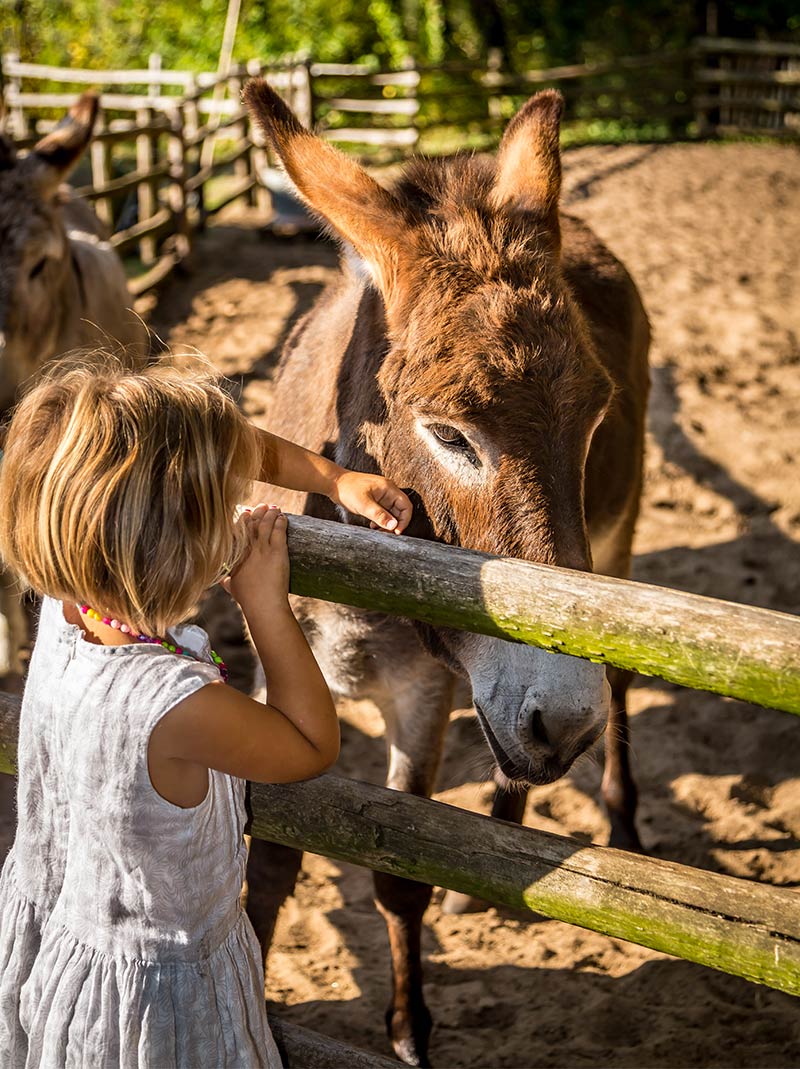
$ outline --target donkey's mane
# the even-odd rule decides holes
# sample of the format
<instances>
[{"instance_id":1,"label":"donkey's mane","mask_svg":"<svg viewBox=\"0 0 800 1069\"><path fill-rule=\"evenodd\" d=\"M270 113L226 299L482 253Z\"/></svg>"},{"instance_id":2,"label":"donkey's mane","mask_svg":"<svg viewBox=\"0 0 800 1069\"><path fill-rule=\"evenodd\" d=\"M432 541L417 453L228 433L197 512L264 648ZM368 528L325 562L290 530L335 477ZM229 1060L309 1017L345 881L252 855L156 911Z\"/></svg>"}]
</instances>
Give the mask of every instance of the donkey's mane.
<instances>
[{"instance_id":1,"label":"donkey's mane","mask_svg":"<svg viewBox=\"0 0 800 1069\"><path fill-rule=\"evenodd\" d=\"M443 273L449 286L465 286L472 290L478 285L501 282L515 289L534 289L537 280L553 282L554 261L550 254L551 238L540 213L499 207L492 199L496 176L496 165L493 159L464 153L443 160L420 158L410 161L392 188L423 251L425 271Z\"/></svg>"},{"instance_id":2,"label":"donkey's mane","mask_svg":"<svg viewBox=\"0 0 800 1069\"><path fill-rule=\"evenodd\" d=\"M441 159L418 157L408 162L393 189L401 200L421 213L427 214L455 209L487 209L495 175L495 163L493 159L461 153L449 158Z\"/></svg>"}]
</instances>

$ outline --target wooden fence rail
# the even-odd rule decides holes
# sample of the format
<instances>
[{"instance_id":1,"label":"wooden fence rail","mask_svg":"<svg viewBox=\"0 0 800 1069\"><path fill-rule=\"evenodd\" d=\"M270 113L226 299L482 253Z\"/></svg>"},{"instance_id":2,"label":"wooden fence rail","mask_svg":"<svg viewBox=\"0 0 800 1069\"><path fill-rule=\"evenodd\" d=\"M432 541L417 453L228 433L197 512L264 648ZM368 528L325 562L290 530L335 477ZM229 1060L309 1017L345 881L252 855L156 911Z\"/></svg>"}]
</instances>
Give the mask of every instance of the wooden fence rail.
<instances>
[{"instance_id":1,"label":"wooden fence rail","mask_svg":"<svg viewBox=\"0 0 800 1069\"><path fill-rule=\"evenodd\" d=\"M800 996L800 914L796 892L690 868L609 848L581 845L572 839L518 826L439 803L330 774L301 784L251 786L252 834L257 837L482 898L496 904L525 909L726 972ZM14 772L19 699L0 694L0 772Z\"/></svg>"},{"instance_id":2,"label":"wooden fence rail","mask_svg":"<svg viewBox=\"0 0 800 1069\"><path fill-rule=\"evenodd\" d=\"M296 593L490 635L614 665L689 686L800 714L800 617L645 584L503 558L411 538L386 538L362 528L305 517L290 517L289 542L292 560L291 589Z\"/></svg>"}]
</instances>

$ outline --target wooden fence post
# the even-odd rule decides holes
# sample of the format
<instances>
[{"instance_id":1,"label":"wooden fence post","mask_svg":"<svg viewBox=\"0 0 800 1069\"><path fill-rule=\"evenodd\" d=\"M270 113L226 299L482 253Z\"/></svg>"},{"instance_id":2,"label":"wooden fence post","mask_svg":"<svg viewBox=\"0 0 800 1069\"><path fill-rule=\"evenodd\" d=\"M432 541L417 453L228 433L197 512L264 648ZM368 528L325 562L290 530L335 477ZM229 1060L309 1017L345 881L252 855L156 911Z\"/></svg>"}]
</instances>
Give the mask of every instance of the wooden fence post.
<instances>
[{"instance_id":1,"label":"wooden fence post","mask_svg":"<svg viewBox=\"0 0 800 1069\"><path fill-rule=\"evenodd\" d=\"M410 114L409 121L409 125L414 131L416 136L414 144L404 145L404 155L408 156L412 154L420 137L419 106ZM406 86L406 98L418 102L419 75L416 80ZM407 56L403 64L403 69L412 72L416 72L417 68L416 61L414 56Z\"/></svg>"},{"instance_id":2,"label":"wooden fence post","mask_svg":"<svg viewBox=\"0 0 800 1069\"><path fill-rule=\"evenodd\" d=\"M14 66L20 59L19 54L15 52L6 52L3 57L3 66L7 73L7 89L8 97L12 99L19 96L21 89L21 78L13 72ZM12 103L8 110L11 120L11 133L16 138L21 139L29 136L29 130L24 108L19 104Z\"/></svg>"},{"instance_id":3,"label":"wooden fence post","mask_svg":"<svg viewBox=\"0 0 800 1069\"><path fill-rule=\"evenodd\" d=\"M100 139L93 137L90 148L91 169L93 186L97 188L103 186L110 180L111 174L110 161L111 145ZM107 197L97 197L94 203L95 210L98 216L104 224L113 230L113 207L111 199ZM94 133L103 132L106 128L106 116L101 96Z\"/></svg>"},{"instance_id":4,"label":"wooden fence post","mask_svg":"<svg viewBox=\"0 0 800 1069\"><path fill-rule=\"evenodd\" d=\"M139 223L143 223L154 215L156 201L153 181L148 179L140 182L137 190ZM139 133L136 138L136 160L137 170L142 173L148 173L154 165L153 136L149 133ZM142 237L139 243L140 257L144 264L153 264L156 258L156 240L151 234ZM136 111L137 126L146 127L153 121L154 113L152 108L143 108Z\"/></svg>"},{"instance_id":5,"label":"wooden fence post","mask_svg":"<svg viewBox=\"0 0 800 1069\"><path fill-rule=\"evenodd\" d=\"M502 81L501 69L503 58L502 51L498 48L491 48L488 52L486 70L483 80L488 92L487 107L488 118L500 121L502 115L502 106L498 91Z\"/></svg>"},{"instance_id":6,"label":"wooden fence post","mask_svg":"<svg viewBox=\"0 0 800 1069\"><path fill-rule=\"evenodd\" d=\"M161 71L162 67L162 57L160 53L150 53L148 61L148 70L155 72ZM152 81L148 88L148 95L155 97L161 96L162 86L160 81Z\"/></svg>"},{"instance_id":7,"label":"wooden fence post","mask_svg":"<svg viewBox=\"0 0 800 1069\"><path fill-rule=\"evenodd\" d=\"M292 69L291 76L292 89L290 91L294 109L300 120L308 129L313 129L315 121L315 102L313 88L310 57L306 56L298 66Z\"/></svg>"},{"instance_id":8,"label":"wooden fence post","mask_svg":"<svg viewBox=\"0 0 800 1069\"><path fill-rule=\"evenodd\" d=\"M250 172L255 183L252 193L253 197L253 202L261 215L266 219L271 209L271 198L269 192L263 184L262 177L264 170L268 165L268 158L263 136L252 121L252 117L248 115L248 134L251 144L249 159ZM246 71L249 77L257 77L263 75L263 65L257 60L252 60L247 63Z\"/></svg>"},{"instance_id":9,"label":"wooden fence post","mask_svg":"<svg viewBox=\"0 0 800 1069\"><path fill-rule=\"evenodd\" d=\"M191 228L187 210L187 201L185 184L187 176L186 159L186 149L184 135L185 121L184 104L182 103L170 116L171 127L168 141L169 187L168 192L169 206L173 216L175 251L180 259L185 258L191 250Z\"/></svg>"},{"instance_id":10,"label":"wooden fence post","mask_svg":"<svg viewBox=\"0 0 800 1069\"><path fill-rule=\"evenodd\" d=\"M707 86L699 79L699 74L704 68L706 60L706 54L702 46L698 43L693 45L692 80L693 109L697 128L697 136L704 139L711 134L711 125L709 121L709 107L704 103L699 103L706 100Z\"/></svg>"},{"instance_id":11,"label":"wooden fence post","mask_svg":"<svg viewBox=\"0 0 800 1069\"><path fill-rule=\"evenodd\" d=\"M237 106L241 107L241 94L243 83L243 69L239 65L228 79L228 95L230 99L236 102ZM251 174L251 166L250 153L234 161L234 176L238 182L244 182ZM245 116L240 122L233 125L230 129L232 135L236 136L238 142L248 139L250 122L249 116ZM248 191L247 199L248 205L255 206L257 202L254 188Z\"/></svg>"}]
</instances>

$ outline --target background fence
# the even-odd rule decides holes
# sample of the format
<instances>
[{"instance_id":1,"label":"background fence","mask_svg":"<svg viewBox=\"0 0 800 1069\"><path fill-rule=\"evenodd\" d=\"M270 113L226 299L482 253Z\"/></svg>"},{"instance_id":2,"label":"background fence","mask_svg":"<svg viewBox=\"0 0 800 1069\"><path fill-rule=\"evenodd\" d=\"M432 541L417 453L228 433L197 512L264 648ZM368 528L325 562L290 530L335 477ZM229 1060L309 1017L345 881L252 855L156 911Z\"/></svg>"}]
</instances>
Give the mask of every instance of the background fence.
<instances>
[{"instance_id":1,"label":"background fence","mask_svg":"<svg viewBox=\"0 0 800 1069\"><path fill-rule=\"evenodd\" d=\"M800 45L701 37L687 50L628 57L611 62L515 72L502 70L499 53L490 54L486 64L449 64L378 70L368 65L320 63L298 56L270 66L254 60L223 75L163 69L158 54L141 70L82 70L23 63L13 54L3 55L5 127L23 150L54 125L82 88L102 90L99 117L88 164L76 176L77 191L93 201L98 214L113 231L112 243L127 262L132 294L140 295L163 279L188 254L192 235L214 213L240 197L268 212L270 196L262 183L268 158L239 97L245 78L262 73L284 95L305 123L357 155L378 164L413 152L444 153L460 148L487 148L496 142L505 123L526 97L541 87L559 87L567 101L565 140L685 137L724 134L754 134L786 138L800 137Z\"/></svg>"}]
</instances>

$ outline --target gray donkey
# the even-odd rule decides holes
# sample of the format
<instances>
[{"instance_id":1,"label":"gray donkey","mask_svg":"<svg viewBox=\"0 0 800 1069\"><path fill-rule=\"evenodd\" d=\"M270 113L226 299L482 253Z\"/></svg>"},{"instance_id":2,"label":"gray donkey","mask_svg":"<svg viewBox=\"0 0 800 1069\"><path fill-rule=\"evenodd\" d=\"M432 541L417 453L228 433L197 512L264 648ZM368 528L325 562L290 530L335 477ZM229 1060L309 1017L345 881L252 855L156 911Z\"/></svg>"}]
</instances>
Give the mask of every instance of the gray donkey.
<instances>
[{"instance_id":1,"label":"gray donkey","mask_svg":"<svg viewBox=\"0 0 800 1069\"><path fill-rule=\"evenodd\" d=\"M0 418L9 409L20 386L47 361L71 350L102 346L126 351L136 362L146 356L148 345L147 330L130 309L132 302L121 261L107 240L102 224L85 202L75 197L62 182L77 163L91 139L98 106L97 96L87 92L80 97L63 122L23 157L18 156L11 141L0 133ZM19 603L7 577L0 574L0 684L20 674L19 649L24 637L24 620Z\"/></svg>"}]
</instances>

